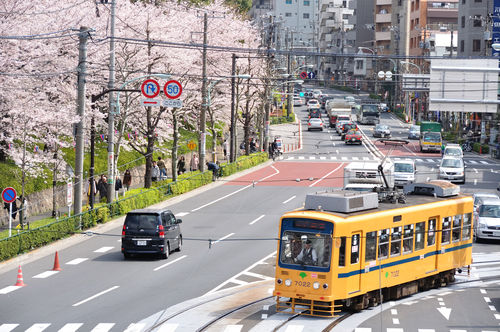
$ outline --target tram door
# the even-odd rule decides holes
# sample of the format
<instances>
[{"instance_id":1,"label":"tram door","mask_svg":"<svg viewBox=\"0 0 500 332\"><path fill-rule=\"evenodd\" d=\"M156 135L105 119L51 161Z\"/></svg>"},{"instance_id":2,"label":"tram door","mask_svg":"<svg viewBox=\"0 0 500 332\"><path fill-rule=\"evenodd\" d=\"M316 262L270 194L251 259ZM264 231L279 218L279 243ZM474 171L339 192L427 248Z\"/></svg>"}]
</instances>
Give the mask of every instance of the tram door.
<instances>
[{"instance_id":1,"label":"tram door","mask_svg":"<svg viewBox=\"0 0 500 332\"><path fill-rule=\"evenodd\" d=\"M361 267L361 242L360 244L361 236L361 232L354 232L351 237L350 248L349 271L351 271L351 275L348 279L348 295L360 291L361 275L360 271Z\"/></svg>"},{"instance_id":2,"label":"tram door","mask_svg":"<svg viewBox=\"0 0 500 332\"><path fill-rule=\"evenodd\" d=\"M441 232L437 232L439 218L436 216L428 219L427 224L427 249L434 250L437 254L439 240L438 235ZM426 265L426 273L432 272L436 270L438 266L438 254L430 256L433 261L433 265Z\"/></svg>"}]
</instances>

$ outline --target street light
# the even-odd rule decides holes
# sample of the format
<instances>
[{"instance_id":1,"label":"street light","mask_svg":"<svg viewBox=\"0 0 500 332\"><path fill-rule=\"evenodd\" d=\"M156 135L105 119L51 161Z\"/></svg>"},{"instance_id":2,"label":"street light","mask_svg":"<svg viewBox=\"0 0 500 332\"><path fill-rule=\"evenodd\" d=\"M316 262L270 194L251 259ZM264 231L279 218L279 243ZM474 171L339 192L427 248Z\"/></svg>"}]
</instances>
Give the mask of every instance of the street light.
<instances>
[{"instance_id":1,"label":"street light","mask_svg":"<svg viewBox=\"0 0 500 332\"><path fill-rule=\"evenodd\" d=\"M370 51L375 57L377 54L376 51L370 48L361 46L357 48L359 51L364 50ZM375 58L375 60L372 59L372 71L375 73L379 72L377 67L378 63ZM375 94L378 94L378 79L375 79ZM375 66L373 66L373 62L375 61Z\"/></svg>"},{"instance_id":2,"label":"street light","mask_svg":"<svg viewBox=\"0 0 500 332\"><path fill-rule=\"evenodd\" d=\"M420 66L418 66L418 65L408 61L401 61L400 59L400 64L403 64L412 65L416 67L418 70L420 75L422 73L421 70Z\"/></svg>"}]
</instances>

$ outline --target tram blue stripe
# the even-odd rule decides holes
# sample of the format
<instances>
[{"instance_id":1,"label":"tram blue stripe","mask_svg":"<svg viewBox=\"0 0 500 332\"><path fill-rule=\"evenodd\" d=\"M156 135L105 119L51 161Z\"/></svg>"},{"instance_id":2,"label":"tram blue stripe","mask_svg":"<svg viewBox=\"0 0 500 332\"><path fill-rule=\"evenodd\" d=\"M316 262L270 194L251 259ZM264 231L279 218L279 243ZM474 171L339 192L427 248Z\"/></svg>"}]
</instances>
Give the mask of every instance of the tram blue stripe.
<instances>
[{"instance_id":1,"label":"tram blue stripe","mask_svg":"<svg viewBox=\"0 0 500 332\"><path fill-rule=\"evenodd\" d=\"M399 265L419 260L421 255L418 255L392 262L374 266L367 269L367 270L363 269L355 270L350 272L344 273L339 273L337 278L347 278L353 276L362 274L378 270L382 268L385 268ZM445 253L452 252L458 250L467 248L472 247L472 243L465 244L445 249ZM441 254L441 252L436 250L437 251L432 251L424 254L424 258L430 257L432 256Z\"/></svg>"}]
</instances>

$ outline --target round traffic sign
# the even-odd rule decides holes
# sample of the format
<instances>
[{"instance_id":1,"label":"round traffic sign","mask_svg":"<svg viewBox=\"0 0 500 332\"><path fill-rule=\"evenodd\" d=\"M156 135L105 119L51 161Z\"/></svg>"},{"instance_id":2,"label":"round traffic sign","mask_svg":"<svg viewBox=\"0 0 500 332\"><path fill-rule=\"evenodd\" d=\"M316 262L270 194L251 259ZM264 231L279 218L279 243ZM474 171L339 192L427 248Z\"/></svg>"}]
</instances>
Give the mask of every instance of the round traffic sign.
<instances>
[{"instance_id":1,"label":"round traffic sign","mask_svg":"<svg viewBox=\"0 0 500 332\"><path fill-rule=\"evenodd\" d=\"M304 71L300 73L300 77L303 79L307 79L308 75L307 72Z\"/></svg>"},{"instance_id":2,"label":"round traffic sign","mask_svg":"<svg viewBox=\"0 0 500 332\"><path fill-rule=\"evenodd\" d=\"M177 99L182 93L182 87L180 83L178 81L174 80L170 80L165 84L164 88L164 92L166 96L170 99Z\"/></svg>"},{"instance_id":3,"label":"round traffic sign","mask_svg":"<svg viewBox=\"0 0 500 332\"><path fill-rule=\"evenodd\" d=\"M191 140L191 141L188 142L187 146L191 151L195 150L197 145L196 144L195 142Z\"/></svg>"},{"instance_id":4,"label":"round traffic sign","mask_svg":"<svg viewBox=\"0 0 500 332\"><path fill-rule=\"evenodd\" d=\"M143 95L147 98L155 98L160 92L160 87L157 81L153 79L149 79L144 81L141 87L141 91Z\"/></svg>"},{"instance_id":5,"label":"round traffic sign","mask_svg":"<svg viewBox=\"0 0 500 332\"><path fill-rule=\"evenodd\" d=\"M386 71L385 73L386 79L390 80L391 79L393 75L391 71Z\"/></svg>"},{"instance_id":6,"label":"round traffic sign","mask_svg":"<svg viewBox=\"0 0 500 332\"><path fill-rule=\"evenodd\" d=\"M377 77L381 79L385 77L385 72L383 71L379 71L377 75L379 76Z\"/></svg>"},{"instance_id":7,"label":"round traffic sign","mask_svg":"<svg viewBox=\"0 0 500 332\"><path fill-rule=\"evenodd\" d=\"M15 189L11 187L6 187L2 192L2 198L6 203L10 203L14 202L17 196Z\"/></svg>"}]
</instances>

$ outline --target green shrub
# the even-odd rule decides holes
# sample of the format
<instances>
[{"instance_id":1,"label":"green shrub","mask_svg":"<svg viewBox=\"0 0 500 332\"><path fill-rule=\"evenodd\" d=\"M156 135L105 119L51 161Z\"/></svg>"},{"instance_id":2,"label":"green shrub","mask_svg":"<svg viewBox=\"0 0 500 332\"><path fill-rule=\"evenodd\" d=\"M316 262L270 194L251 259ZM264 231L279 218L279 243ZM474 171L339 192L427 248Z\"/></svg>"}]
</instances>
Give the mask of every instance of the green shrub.
<instances>
[{"instance_id":1,"label":"green shrub","mask_svg":"<svg viewBox=\"0 0 500 332\"><path fill-rule=\"evenodd\" d=\"M271 125L286 123L291 123L295 122L295 114L293 113L291 113L289 117L285 116L277 117L271 117Z\"/></svg>"}]
</instances>

